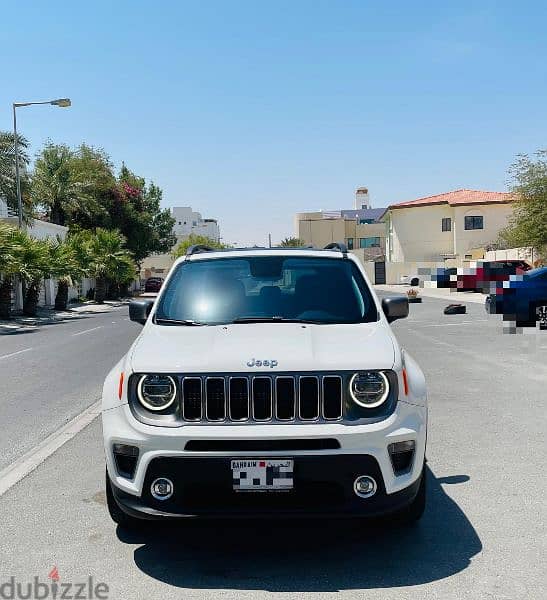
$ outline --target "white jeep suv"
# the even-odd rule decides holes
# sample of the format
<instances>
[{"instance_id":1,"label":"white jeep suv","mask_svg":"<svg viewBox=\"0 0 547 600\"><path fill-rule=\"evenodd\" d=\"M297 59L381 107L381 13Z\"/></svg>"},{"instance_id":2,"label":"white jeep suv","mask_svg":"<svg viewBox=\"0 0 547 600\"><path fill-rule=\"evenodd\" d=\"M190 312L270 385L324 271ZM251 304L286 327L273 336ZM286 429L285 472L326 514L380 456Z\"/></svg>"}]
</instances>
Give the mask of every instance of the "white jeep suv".
<instances>
[{"instance_id":1,"label":"white jeep suv","mask_svg":"<svg viewBox=\"0 0 547 600\"><path fill-rule=\"evenodd\" d=\"M426 390L424 377L417 363L400 347L388 323L409 313L406 297L384 298L380 304L358 260L337 242L322 250L303 248L213 250L197 245L175 263L156 300L134 300L130 305L130 318L145 325L131 348L105 379L102 404L108 508L114 521L128 527L146 519L201 517L340 516L366 517L389 514L400 521L414 521L422 515L425 503Z\"/></svg>"}]
</instances>

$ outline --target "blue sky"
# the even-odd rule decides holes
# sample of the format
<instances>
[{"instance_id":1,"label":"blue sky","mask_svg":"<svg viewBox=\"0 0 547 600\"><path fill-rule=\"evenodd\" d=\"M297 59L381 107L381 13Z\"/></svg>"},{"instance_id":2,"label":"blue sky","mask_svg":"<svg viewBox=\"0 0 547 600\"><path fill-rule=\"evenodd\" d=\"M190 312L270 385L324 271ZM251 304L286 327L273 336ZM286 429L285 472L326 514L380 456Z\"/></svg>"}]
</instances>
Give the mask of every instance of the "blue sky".
<instances>
[{"instance_id":1,"label":"blue sky","mask_svg":"<svg viewBox=\"0 0 547 600\"><path fill-rule=\"evenodd\" d=\"M19 111L20 129L36 151L47 138L74 145L84 141L104 148L118 165L123 159L130 168L164 188L164 206L187 205L219 219L223 238L232 243L265 243L269 231L275 241L293 234L293 214L301 210L351 207L354 187L369 186L374 207L464 187L494 190L506 189L508 168L516 155L547 147L547 2L374 2L342 0L143 2L3 2L0 29L3 68L0 89L0 129L11 129L11 102L70 96L73 108L33 107Z\"/></svg>"}]
</instances>

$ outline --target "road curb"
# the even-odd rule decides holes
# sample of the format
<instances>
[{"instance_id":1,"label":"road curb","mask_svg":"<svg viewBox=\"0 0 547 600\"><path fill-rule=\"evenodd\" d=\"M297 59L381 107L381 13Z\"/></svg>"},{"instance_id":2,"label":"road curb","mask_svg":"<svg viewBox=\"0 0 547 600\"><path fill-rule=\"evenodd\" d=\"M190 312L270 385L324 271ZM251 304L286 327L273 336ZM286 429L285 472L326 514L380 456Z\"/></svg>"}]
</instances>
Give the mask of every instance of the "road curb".
<instances>
[{"instance_id":1,"label":"road curb","mask_svg":"<svg viewBox=\"0 0 547 600\"><path fill-rule=\"evenodd\" d=\"M49 436L36 446L0 472L0 497L16 484L33 471L48 458L90 424L98 417L101 411L101 401L98 400L85 410Z\"/></svg>"}]
</instances>

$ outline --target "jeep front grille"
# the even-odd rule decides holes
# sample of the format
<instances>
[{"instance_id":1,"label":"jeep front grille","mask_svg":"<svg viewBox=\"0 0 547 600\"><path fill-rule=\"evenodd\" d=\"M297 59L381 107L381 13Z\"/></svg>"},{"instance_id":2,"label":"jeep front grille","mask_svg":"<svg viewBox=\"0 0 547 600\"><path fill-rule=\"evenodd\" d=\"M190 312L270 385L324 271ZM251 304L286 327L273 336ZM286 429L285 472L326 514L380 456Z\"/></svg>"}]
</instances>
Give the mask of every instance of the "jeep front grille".
<instances>
[{"instance_id":1,"label":"jeep front grille","mask_svg":"<svg viewBox=\"0 0 547 600\"><path fill-rule=\"evenodd\" d=\"M296 376L284 375L275 376L255 375L251 376L191 376L182 378L182 416L185 421L206 422L250 422L333 421L340 420L343 415L343 394L342 377L338 375L327 375L323 376L309 375Z\"/></svg>"}]
</instances>

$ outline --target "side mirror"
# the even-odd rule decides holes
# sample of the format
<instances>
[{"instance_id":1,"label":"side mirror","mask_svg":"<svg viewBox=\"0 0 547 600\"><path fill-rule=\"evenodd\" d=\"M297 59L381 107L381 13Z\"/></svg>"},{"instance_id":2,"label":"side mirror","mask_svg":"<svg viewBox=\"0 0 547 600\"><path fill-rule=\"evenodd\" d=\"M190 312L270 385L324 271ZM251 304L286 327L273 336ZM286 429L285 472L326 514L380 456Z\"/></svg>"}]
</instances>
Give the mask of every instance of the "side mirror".
<instances>
[{"instance_id":1,"label":"side mirror","mask_svg":"<svg viewBox=\"0 0 547 600\"><path fill-rule=\"evenodd\" d=\"M382 301L382 309L389 323L401 318L406 318L409 313L409 307L408 298L403 296L386 297Z\"/></svg>"},{"instance_id":2,"label":"side mirror","mask_svg":"<svg viewBox=\"0 0 547 600\"><path fill-rule=\"evenodd\" d=\"M129 304L129 317L131 321L137 322L143 325L145 324L154 302L154 300L146 298L146 299L131 300Z\"/></svg>"}]
</instances>

